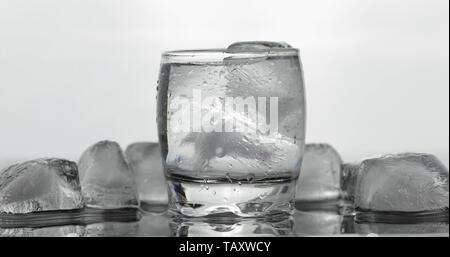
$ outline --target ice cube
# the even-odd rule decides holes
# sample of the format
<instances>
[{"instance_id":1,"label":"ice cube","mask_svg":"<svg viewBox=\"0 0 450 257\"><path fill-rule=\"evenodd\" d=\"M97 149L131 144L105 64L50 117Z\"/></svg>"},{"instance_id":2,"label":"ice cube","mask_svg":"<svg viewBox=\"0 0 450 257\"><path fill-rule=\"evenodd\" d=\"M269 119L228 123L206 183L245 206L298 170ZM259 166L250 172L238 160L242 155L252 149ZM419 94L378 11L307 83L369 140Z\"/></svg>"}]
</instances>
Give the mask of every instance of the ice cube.
<instances>
[{"instance_id":1,"label":"ice cube","mask_svg":"<svg viewBox=\"0 0 450 257\"><path fill-rule=\"evenodd\" d=\"M427 154L405 153L406 154L389 155L378 158L365 160L361 165L355 191L355 206L359 211L384 212L401 212L448 211L449 203L449 174L448 170L437 158L432 155Z\"/></svg>"},{"instance_id":2,"label":"ice cube","mask_svg":"<svg viewBox=\"0 0 450 257\"><path fill-rule=\"evenodd\" d=\"M159 143L147 142L142 142L140 143L135 143L128 146L126 150L126 155L134 174L141 204L140 205L142 209L147 210L154 207L159 207L157 211L163 211L166 209L168 202L168 195L164 172L163 163L161 155L161 149Z\"/></svg>"},{"instance_id":3,"label":"ice cube","mask_svg":"<svg viewBox=\"0 0 450 257\"><path fill-rule=\"evenodd\" d=\"M125 158L122 150L118 143L109 141L101 141L92 146L85 151L81 157L79 163L80 178L83 196L88 206L103 208L121 208L138 206L138 198L135 180L132 172Z\"/></svg>"},{"instance_id":4,"label":"ice cube","mask_svg":"<svg viewBox=\"0 0 450 257\"><path fill-rule=\"evenodd\" d=\"M360 169L360 163L346 163L342 165L341 170L341 185L342 195L344 199L350 202L354 202L354 197L356 185L357 180Z\"/></svg>"},{"instance_id":5,"label":"ice cube","mask_svg":"<svg viewBox=\"0 0 450 257\"><path fill-rule=\"evenodd\" d=\"M224 60L224 64L226 69L223 76L226 80L226 96L233 97L241 97L245 98L251 96L267 97L290 98L294 98L299 102L295 103L299 106L303 104L299 99L303 98L302 92L303 82L301 64L297 56L287 56L267 59L263 58L238 58L230 59L231 57ZM283 99L279 99L279 104L283 103Z\"/></svg>"},{"instance_id":6,"label":"ice cube","mask_svg":"<svg viewBox=\"0 0 450 257\"><path fill-rule=\"evenodd\" d=\"M77 167L76 163L70 161L59 159L38 159L14 165L4 170L0 174L0 212L9 213L28 213L42 211L77 209L85 207L83 201L81 194Z\"/></svg>"},{"instance_id":7,"label":"ice cube","mask_svg":"<svg viewBox=\"0 0 450 257\"><path fill-rule=\"evenodd\" d=\"M234 43L227 47L227 52L235 52L256 51L261 51L265 50L266 51L272 49L281 49L292 48L290 45L285 42L281 42L261 41L245 41L243 42L238 42Z\"/></svg>"},{"instance_id":8,"label":"ice cube","mask_svg":"<svg viewBox=\"0 0 450 257\"><path fill-rule=\"evenodd\" d=\"M334 200L340 198L340 176L342 160L339 154L331 145L325 144L307 144L306 146L299 178L297 183L296 198L296 202L314 202L319 201Z\"/></svg>"},{"instance_id":9,"label":"ice cube","mask_svg":"<svg viewBox=\"0 0 450 257\"><path fill-rule=\"evenodd\" d=\"M283 176L282 172L288 171L297 166L298 155L301 154L298 146L293 142L283 138L277 139L273 139L267 136L261 136L253 134L247 134L235 132L229 133L220 133L212 132L210 133L191 133L180 140L179 147L174 147L167 157L167 163L169 167L178 167L184 169L208 173L212 175L223 175L227 173L238 176L249 173L258 174L266 174L263 176Z\"/></svg>"}]
</instances>

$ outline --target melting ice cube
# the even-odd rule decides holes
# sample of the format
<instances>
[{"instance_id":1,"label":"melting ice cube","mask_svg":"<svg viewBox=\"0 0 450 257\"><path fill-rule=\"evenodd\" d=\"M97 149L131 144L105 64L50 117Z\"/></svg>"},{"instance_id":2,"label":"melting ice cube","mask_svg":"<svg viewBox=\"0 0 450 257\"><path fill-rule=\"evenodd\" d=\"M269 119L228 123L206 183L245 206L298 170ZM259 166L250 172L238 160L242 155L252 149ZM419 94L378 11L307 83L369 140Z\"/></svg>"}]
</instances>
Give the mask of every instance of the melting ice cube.
<instances>
[{"instance_id":1,"label":"melting ice cube","mask_svg":"<svg viewBox=\"0 0 450 257\"><path fill-rule=\"evenodd\" d=\"M342 162L341 158L335 149L331 146L327 144L306 144L302 166L297 184L296 198L296 202L306 202L317 201L334 200L340 198L340 175Z\"/></svg>"},{"instance_id":2,"label":"melting ice cube","mask_svg":"<svg viewBox=\"0 0 450 257\"><path fill-rule=\"evenodd\" d=\"M138 202L137 190L133 174L124 156L122 149L116 142L106 141L101 141L92 146L85 151L80 159L79 164L80 178L83 196L88 206L104 208L121 208L137 206Z\"/></svg>"},{"instance_id":3,"label":"melting ice cube","mask_svg":"<svg viewBox=\"0 0 450 257\"><path fill-rule=\"evenodd\" d=\"M166 209L168 202L168 196L167 187L164 174L163 163L161 155L161 149L159 143L145 142L140 143L134 143L127 147L126 151L126 155L134 174L141 203L141 208L145 210L150 208L157 207L162 210Z\"/></svg>"},{"instance_id":4,"label":"melting ice cube","mask_svg":"<svg viewBox=\"0 0 450 257\"><path fill-rule=\"evenodd\" d=\"M341 186L342 194L344 199L349 201L352 202L354 201L354 197L356 185L357 180L360 169L360 163L346 163L342 165L341 170Z\"/></svg>"},{"instance_id":5,"label":"melting ice cube","mask_svg":"<svg viewBox=\"0 0 450 257\"><path fill-rule=\"evenodd\" d=\"M272 49L281 49L292 48L290 45L284 42L261 41L260 41L246 41L242 42L238 42L234 43L227 47L227 52L236 52L255 51L266 51Z\"/></svg>"},{"instance_id":6,"label":"melting ice cube","mask_svg":"<svg viewBox=\"0 0 450 257\"><path fill-rule=\"evenodd\" d=\"M76 163L70 161L59 159L38 159L14 165L4 170L0 174L0 212L11 213L27 213L41 211L59 210L76 209L84 207L80 189L80 185Z\"/></svg>"},{"instance_id":7,"label":"melting ice cube","mask_svg":"<svg viewBox=\"0 0 450 257\"><path fill-rule=\"evenodd\" d=\"M359 172L355 192L355 207L361 211L402 212L415 212L448 210L449 204L449 173L447 168L435 157L431 155L425 154L405 153L407 154L389 155L363 161Z\"/></svg>"}]
</instances>

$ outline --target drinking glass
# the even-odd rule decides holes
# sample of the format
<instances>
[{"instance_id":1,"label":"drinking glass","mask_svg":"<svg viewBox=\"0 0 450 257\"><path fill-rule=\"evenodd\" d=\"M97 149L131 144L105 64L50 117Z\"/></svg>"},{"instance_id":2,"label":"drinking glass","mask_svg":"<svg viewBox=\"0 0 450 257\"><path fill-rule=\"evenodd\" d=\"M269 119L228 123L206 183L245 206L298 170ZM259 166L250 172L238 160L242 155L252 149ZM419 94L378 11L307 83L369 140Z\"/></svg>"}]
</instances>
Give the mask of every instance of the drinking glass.
<instances>
[{"instance_id":1,"label":"drinking glass","mask_svg":"<svg viewBox=\"0 0 450 257\"><path fill-rule=\"evenodd\" d=\"M238 42L225 49L217 49L170 51L163 53L158 85L158 111L157 123L165 174L167 179L169 195L169 209L175 213L193 217L220 216L257 217L287 213L292 213L294 204L296 181L299 175L304 148L305 128L305 100L302 69L298 50L285 43L271 42Z\"/></svg>"}]
</instances>

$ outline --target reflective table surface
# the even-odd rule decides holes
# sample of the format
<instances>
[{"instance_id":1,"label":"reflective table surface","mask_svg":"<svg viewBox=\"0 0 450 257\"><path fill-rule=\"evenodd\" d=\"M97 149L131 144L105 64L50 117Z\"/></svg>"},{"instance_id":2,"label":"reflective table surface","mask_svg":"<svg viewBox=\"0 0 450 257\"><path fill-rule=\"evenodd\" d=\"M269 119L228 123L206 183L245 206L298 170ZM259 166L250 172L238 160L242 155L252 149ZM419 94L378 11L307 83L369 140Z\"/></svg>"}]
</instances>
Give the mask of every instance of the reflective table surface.
<instances>
[{"instance_id":1,"label":"reflective table surface","mask_svg":"<svg viewBox=\"0 0 450 257\"><path fill-rule=\"evenodd\" d=\"M166 210L166 206L142 206L146 211L134 209L104 210L87 208L82 210L48 212L22 215L0 214L0 237L66 237L70 236L83 237L99 236L160 237L226 237L303 236L430 236L449 237L448 209L446 220L419 222L397 222L382 223L356 222L351 212L334 206L326 205L324 206L296 206L297 209L293 215L288 216L253 219L221 218L195 219L171 215ZM2 163L0 159L0 167L5 167L13 161Z\"/></svg>"},{"instance_id":2,"label":"reflective table surface","mask_svg":"<svg viewBox=\"0 0 450 257\"><path fill-rule=\"evenodd\" d=\"M43 214L21 215L0 215L0 236L5 237L17 236L24 237L72 237L120 236L133 237L165 237L169 236L184 237L231 237L312 236L430 236L449 237L449 226L448 221L406 224L360 223L355 221L353 215L343 215L338 212L330 210L297 211L291 216L251 219L222 218L194 219L171 215L167 212L155 213L144 212L134 209L108 210L85 209L81 211L49 212Z\"/></svg>"}]
</instances>

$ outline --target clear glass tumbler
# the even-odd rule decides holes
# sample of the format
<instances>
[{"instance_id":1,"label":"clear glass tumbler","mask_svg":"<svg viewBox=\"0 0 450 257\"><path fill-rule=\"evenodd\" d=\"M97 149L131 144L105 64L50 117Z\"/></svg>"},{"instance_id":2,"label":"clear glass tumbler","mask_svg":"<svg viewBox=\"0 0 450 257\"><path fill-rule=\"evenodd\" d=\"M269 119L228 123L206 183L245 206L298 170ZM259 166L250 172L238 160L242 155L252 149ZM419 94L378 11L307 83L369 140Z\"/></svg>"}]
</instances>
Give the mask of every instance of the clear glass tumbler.
<instances>
[{"instance_id":1,"label":"clear glass tumbler","mask_svg":"<svg viewBox=\"0 0 450 257\"><path fill-rule=\"evenodd\" d=\"M292 213L295 196L295 186L300 170L304 148L305 126L305 97L301 64L297 50L284 43L268 42L240 42L223 49L172 51L163 53L158 86L158 130L169 194L169 209L176 213L191 217L220 216L256 217L277 214Z\"/></svg>"}]
</instances>

